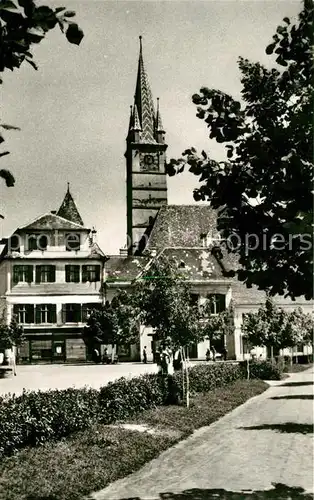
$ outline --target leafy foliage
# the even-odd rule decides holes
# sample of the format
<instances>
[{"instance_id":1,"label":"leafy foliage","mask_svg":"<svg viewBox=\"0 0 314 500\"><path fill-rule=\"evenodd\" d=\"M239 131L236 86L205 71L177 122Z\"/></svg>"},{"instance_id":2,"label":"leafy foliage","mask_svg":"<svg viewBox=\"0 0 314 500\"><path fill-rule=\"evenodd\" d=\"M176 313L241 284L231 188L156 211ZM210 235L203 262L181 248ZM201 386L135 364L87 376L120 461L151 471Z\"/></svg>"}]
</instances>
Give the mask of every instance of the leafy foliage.
<instances>
[{"instance_id":1,"label":"leafy foliage","mask_svg":"<svg viewBox=\"0 0 314 500\"><path fill-rule=\"evenodd\" d=\"M249 365L250 374L250 378L254 379L269 380L281 380L284 367L266 360L250 360ZM240 362L240 367L242 371L242 375L245 376L247 372L247 362L245 361Z\"/></svg>"},{"instance_id":2,"label":"leafy foliage","mask_svg":"<svg viewBox=\"0 0 314 500\"><path fill-rule=\"evenodd\" d=\"M210 306L211 308L210 299L208 299L203 307L202 312L204 319L202 326L203 337L212 340L218 339L222 336L227 336L233 334L235 329L234 320L234 310L232 302L226 310L215 315L209 314L211 313Z\"/></svg>"},{"instance_id":3,"label":"leafy foliage","mask_svg":"<svg viewBox=\"0 0 314 500\"><path fill-rule=\"evenodd\" d=\"M94 345L96 343L100 343L116 345L129 345L137 342L139 331L139 310L133 303L130 295L123 291L116 295L110 303L108 302L98 310L94 310L89 317L83 332L83 337L86 344Z\"/></svg>"},{"instance_id":4,"label":"leafy foliage","mask_svg":"<svg viewBox=\"0 0 314 500\"><path fill-rule=\"evenodd\" d=\"M177 401L177 393L182 387L182 374L177 374L173 377L162 377L156 374L149 374L130 379L122 378L110 383L98 391L90 388L78 389L52 390L45 392L25 392L20 396L10 395L0 398L0 456L9 454L20 448L27 446L36 446L49 441L58 440L80 430L87 429L94 423L101 422L106 424L124 420L146 409L153 408ZM227 364L207 365L203 364L189 369L191 384L191 390L196 393L209 391L215 388L224 386L242 377L242 373L238 365Z\"/></svg>"},{"instance_id":5,"label":"leafy foliage","mask_svg":"<svg viewBox=\"0 0 314 500\"><path fill-rule=\"evenodd\" d=\"M142 309L141 319L142 323L153 328L157 341L158 339L163 347L168 347L174 350L191 345L196 342L200 341L202 337L201 316L200 312L197 306L191 303L190 294L190 287L178 269L175 261L160 256L151 267L148 274L144 275L140 282L136 284L133 294L133 301Z\"/></svg>"},{"instance_id":6,"label":"leafy foliage","mask_svg":"<svg viewBox=\"0 0 314 500\"><path fill-rule=\"evenodd\" d=\"M7 326L4 321L0 323L0 349L9 349L15 346L19 346L24 340L24 332L23 328L18 323L17 319L13 316L11 323Z\"/></svg>"},{"instance_id":7,"label":"leafy foliage","mask_svg":"<svg viewBox=\"0 0 314 500\"><path fill-rule=\"evenodd\" d=\"M39 69L34 61L32 51L33 46L39 44L45 37L47 33L58 25L70 43L78 45L80 44L84 36L83 32L76 23L69 19L75 17L75 12L66 10L65 6L53 9L47 6L37 6L34 0L1 0L0 5L0 73L2 73L7 69L13 71L19 68L23 62L28 62L35 70ZM1 168L0 176L6 183L8 187L14 186L15 180L13 175L7 170ZM19 130L18 127L0 123L0 127L5 130ZM0 158L8 155L9 151L0 152ZM0 133L0 144L4 142L4 137ZM0 84L4 82L0 76L0 78Z\"/></svg>"},{"instance_id":8,"label":"leafy foliage","mask_svg":"<svg viewBox=\"0 0 314 500\"><path fill-rule=\"evenodd\" d=\"M27 446L34 446L49 441L61 438L79 430L87 428L98 419L98 391L91 389L67 389L42 392L25 392L20 396L9 396L1 398L0 413L0 456L12 453L15 450Z\"/></svg>"},{"instance_id":9,"label":"leafy foliage","mask_svg":"<svg viewBox=\"0 0 314 500\"><path fill-rule=\"evenodd\" d=\"M267 298L265 303L256 313L249 313L245 315L242 326L242 331L250 344L257 346L275 347L281 349L288 347L292 347L297 344L302 342L309 343L309 336L310 326L314 324L311 317L307 315L299 308L290 313L285 311L281 308L277 307L271 298Z\"/></svg>"},{"instance_id":10,"label":"leafy foliage","mask_svg":"<svg viewBox=\"0 0 314 500\"><path fill-rule=\"evenodd\" d=\"M313 81L313 62L312 49L314 28L313 0L304 0L303 9L296 24L292 24L288 18L284 18L266 51L268 55L276 57L277 68L268 69L259 63L253 63L243 58L239 58L239 67L242 75L241 80L243 86L241 103L222 91L203 87L198 94L193 95L193 101L197 106L197 116L205 122L210 131L209 137L226 146L226 161L217 161L211 158L203 151L200 156L194 148L187 149L180 159L170 161L167 172L171 175L183 171L186 165L192 173L198 176L202 184L194 193L195 200L210 200L213 208L218 209L218 228L226 240L236 234L235 244L227 246L228 250L239 254L238 278L250 286L254 284L273 295L284 294L294 297L303 295L307 298L313 297L312 268L312 250L313 246L312 225L313 147ZM257 245L247 243L248 235L253 235Z\"/></svg>"}]
</instances>

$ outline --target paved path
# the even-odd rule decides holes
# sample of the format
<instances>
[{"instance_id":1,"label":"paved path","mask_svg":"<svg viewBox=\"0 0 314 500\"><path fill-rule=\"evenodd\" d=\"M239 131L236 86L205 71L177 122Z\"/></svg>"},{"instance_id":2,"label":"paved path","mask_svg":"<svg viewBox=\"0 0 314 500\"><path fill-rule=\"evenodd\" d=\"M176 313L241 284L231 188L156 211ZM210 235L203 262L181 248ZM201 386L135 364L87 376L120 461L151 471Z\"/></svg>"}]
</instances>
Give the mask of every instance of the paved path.
<instances>
[{"instance_id":1,"label":"paved path","mask_svg":"<svg viewBox=\"0 0 314 500\"><path fill-rule=\"evenodd\" d=\"M250 498L243 492L235 497L233 493L248 489L262 492L258 498L300 498L295 491L291 497L286 491L278 496L273 492L265 494L265 490L272 489L272 483L281 483L291 487L300 487L309 492L313 491L313 443L312 439L313 409L313 368L305 372L292 375L286 380L272 384L268 390L239 407L210 426L201 429L184 441L171 448L137 472L110 485L105 489L89 496L95 500L135 499L139 500L166 499L182 499L197 500L212 498L239 499Z\"/></svg>"},{"instance_id":2,"label":"paved path","mask_svg":"<svg viewBox=\"0 0 314 500\"><path fill-rule=\"evenodd\" d=\"M122 363L117 365L105 365L85 364L71 365L67 364L37 365L17 365L17 376L12 376L7 379L0 379L0 394L11 393L20 394L24 388L28 390L35 390L62 389L70 387L82 387L86 385L94 388L98 388L120 377L128 377L137 376L146 373L152 373L157 371L157 364L129 363Z\"/></svg>"}]
</instances>

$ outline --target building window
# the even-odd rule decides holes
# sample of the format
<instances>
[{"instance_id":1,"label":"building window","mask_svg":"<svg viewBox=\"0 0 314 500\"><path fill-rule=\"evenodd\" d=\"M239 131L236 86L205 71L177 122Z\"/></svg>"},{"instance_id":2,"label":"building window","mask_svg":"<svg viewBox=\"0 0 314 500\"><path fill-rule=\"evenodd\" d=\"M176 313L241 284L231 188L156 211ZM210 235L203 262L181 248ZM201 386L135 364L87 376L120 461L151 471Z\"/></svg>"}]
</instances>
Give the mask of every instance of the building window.
<instances>
[{"instance_id":1,"label":"building window","mask_svg":"<svg viewBox=\"0 0 314 500\"><path fill-rule=\"evenodd\" d=\"M20 239L18 235L12 235L9 241L10 248L9 249L14 252L20 252Z\"/></svg>"},{"instance_id":2,"label":"building window","mask_svg":"<svg viewBox=\"0 0 314 500\"><path fill-rule=\"evenodd\" d=\"M48 244L48 237L45 235L28 235L26 236L27 242L27 248L29 251L36 250L46 251Z\"/></svg>"},{"instance_id":3,"label":"building window","mask_svg":"<svg viewBox=\"0 0 314 500\"><path fill-rule=\"evenodd\" d=\"M100 281L100 266L98 265L86 265L82 266L82 281L85 282L95 282Z\"/></svg>"},{"instance_id":4,"label":"building window","mask_svg":"<svg viewBox=\"0 0 314 500\"><path fill-rule=\"evenodd\" d=\"M199 302L199 295L194 293L191 293L190 296L190 305L193 306L198 306Z\"/></svg>"},{"instance_id":5,"label":"building window","mask_svg":"<svg viewBox=\"0 0 314 500\"><path fill-rule=\"evenodd\" d=\"M226 307L225 300L225 295L223 294L208 294L207 297L208 302L209 300L210 306L210 313L213 314L218 314L224 311Z\"/></svg>"},{"instance_id":6,"label":"building window","mask_svg":"<svg viewBox=\"0 0 314 500\"><path fill-rule=\"evenodd\" d=\"M36 323L42 324L51 323L56 323L56 305L54 304L39 304L41 305L36 305Z\"/></svg>"},{"instance_id":7,"label":"building window","mask_svg":"<svg viewBox=\"0 0 314 500\"><path fill-rule=\"evenodd\" d=\"M81 322L82 318L81 317L81 304L73 303L69 303L71 304L64 304L63 307L63 321L66 323L76 323Z\"/></svg>"},{"instance_id":8,"label":"building window","mask_svg":"<svg viewBox=\"0 0 314 500\"><path fill-rule=\"evenodd\" d=\"M88 303L82 305L82 321L85 322L87 321L93 310L95 310L100 309L101 305L102 304L96 303Z\"/></svg>"},{"instance_id":9,"label":"building window","mask_svg":"<svg viewBox=\"0 0 314 500\"><path fill-rule=\"evenodd\" d=\"M24 324L34 323L34 305L30 304L15 304L13 307L13 313L16 317L19 324Z\"/></svg>"},{"instance_id":10,"label":"building window","mask_svg":"<svg viewBox=\"0 0 314 500\"><path fill-rule=\"evenodd\" d=\"M80 250L80 234L76 233L69 233L65 235L66 250L69 251L76 251Z\"/></svg>"},{"instance_id":11,"label":"building window","mask_svg":"<svg viewBox=\"0 0 314 500\"><path fill-rule=\"evenodd\" d=\"M80 282L80 266L78 265L66 265L65 268L66 282L72 282L76 283Z\"/></svg>"},{"instance_id":12,"label":"building window","mask_svg":"<svg viewBox=\"0 0 314 500\"><path fill-rule=\"evenodd\" d=\"M33 280L33 266L31 265L16 265L14 266L13 267L13 282L16 283L22 282L31 283Z\"/></svg>"},{"instance_id":13,"label":"building window","mask_svg":"<svg viewBox=\"0 0 314 500\"><path fill-rule=\"evenodd\" d=\"M55 282L55 266L53 265L39 265L41 266L36 266L36 282L39 283L44 283Z\"/></svg>"}]
</instances>

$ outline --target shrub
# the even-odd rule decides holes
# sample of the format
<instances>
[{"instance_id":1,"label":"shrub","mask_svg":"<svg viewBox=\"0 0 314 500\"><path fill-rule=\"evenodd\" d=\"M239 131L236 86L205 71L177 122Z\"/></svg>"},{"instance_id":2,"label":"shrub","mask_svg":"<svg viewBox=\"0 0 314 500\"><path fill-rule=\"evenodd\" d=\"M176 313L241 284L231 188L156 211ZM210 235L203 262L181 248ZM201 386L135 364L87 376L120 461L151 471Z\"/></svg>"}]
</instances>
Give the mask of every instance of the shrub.
<instances>
[{"instance_id":1,"label":"shrub","mask_svg":"<svg viewBox=\"0 0 314 500\"><path fill-rule=\"evenodd\" d=\"M144 410L167 404L178 404L182 390L182 375L179 371L173 376L164 377L156 374L149 374L130 379L121 378L102 387L99 391L87 388L80 389L52 390L45 392L23 392L21 396L10 395L0 398L0 456L10 454L15 450L27 446L34 446L49 441L56 440L78 431L86 429L98 421L107 424L126 419ZM218 363L209 365L203 364L193 367L189 370L190 386L191 392L197 393L206 392L219 387L224 386L244 376L243 371L237 364L231 364Z\"/></svg>"},{"instance_id":2,"label":"shrub","mask_svg":"<svg viewBox=\"0 0 314 500\"><path fill-rule=\"evenodd\" d=\"M168 396L168 379L155 374L149 374L130 379L122 378L110 383L100 389L99 397L100 417L100 422L108 424L117 421L125 419L143 410L156 407L166 403Z\"/></svg>"},{"instance_id":3,"label":"shrub","mask_svg":"<svg viewBox=\"0 0 314 500\"><path fill-rule=\"evenodd\" d=\"M250 360L249 364L250 370L250 378L254 379L271 380L281 380L283 371L283 366L274 364L270 361L266 360ZM246 376L247 372L247 361L240 362L240 367L242 371L243 376Z\"/></svg>"},{"instance_id":4,"label":"shrub","mask_svg":"<svg viewBox=\"0 0 314 500\"><path fill-rule=\"evenodd\" d=\"M59 439L79 430L87 428L93 423L97 421L99 411L98 406L98 391L84 388L80 389L53 390L45 392L24 392L19 396L8 396L2 399L0 407L0 455L9 454L14 450L29 445L37 445L52 440Z\"/></svg>"},{"instance_id":5,"label":"shrub","mask_svg":"<svg viewBox=\"0 0 314 500\"><path fill-rule=\"evenodd\" d=\"M226 385L234 381L244 377L243 373L238 364L225 363L209 364L204 363L193 367L189 371L190 392L195 393L200 393L209 391ZM178 386L182 392L182 372L176 372L174 377Z\"/></svg>"}]
</instances>

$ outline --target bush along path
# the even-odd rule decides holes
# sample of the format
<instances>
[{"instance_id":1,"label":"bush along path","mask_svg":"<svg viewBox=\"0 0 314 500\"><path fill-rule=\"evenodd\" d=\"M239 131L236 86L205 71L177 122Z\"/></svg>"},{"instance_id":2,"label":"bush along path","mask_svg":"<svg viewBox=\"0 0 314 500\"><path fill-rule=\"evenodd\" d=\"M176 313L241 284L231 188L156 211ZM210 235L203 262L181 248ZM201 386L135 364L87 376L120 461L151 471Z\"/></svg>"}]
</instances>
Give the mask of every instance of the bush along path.
<instances>
[{"instance_id":1,"label":"bush along path","mask_svg":"<svg viewBox=\"0 0 314 500\"><path fill-rule=\"evenodd\" d=\"M269 386L260 380L244 380L240 377L210 389L209 377L204 378L206 392L194 394L191 398L190 408L180 405L157 406L148 404L147 391L148 386L156 391L155 396L159 395L161 402L161 395L154 379L142 376L142 389L133 382L132 390L124 379L112 384L108 388L107 396L114 394L114 384L118 384L121 391L114 403L108 403L108 416L105 420L112 425L107 425L98 421L83 430L56 442L48 442L40 446L26 448L0 461L0 498L4 500L45 499L54 500L83 499L93 491L101 490L109 484L132 473L198 428L209 425L250 398L264 391ZM145 425L158 432L153 434L123 428L124 423ZM142 397L140 413L130 408L132 391L138 403ZM197 367L199 374L204 374L207 368L208 373L221 372L218 364L217 368ZM124 406L121 395L126 393ZM121 389L125 386L129 387L127 393ZM102 405L106 399L103 393ZM116 418L123 425L118 426ZM199 389L202 382L198 381Z\"/></svg>"}]
</instances>

